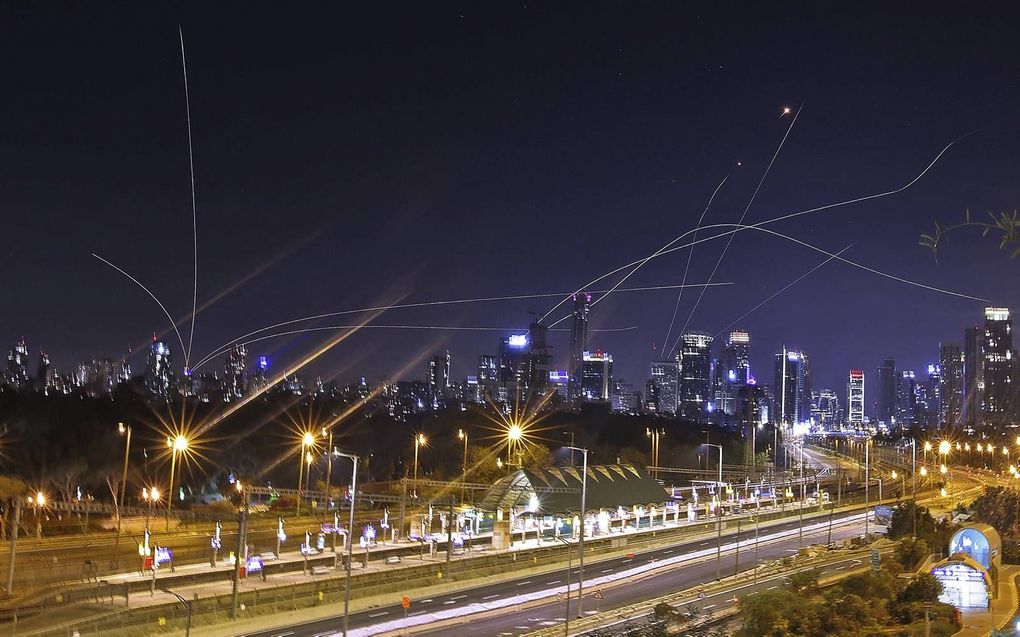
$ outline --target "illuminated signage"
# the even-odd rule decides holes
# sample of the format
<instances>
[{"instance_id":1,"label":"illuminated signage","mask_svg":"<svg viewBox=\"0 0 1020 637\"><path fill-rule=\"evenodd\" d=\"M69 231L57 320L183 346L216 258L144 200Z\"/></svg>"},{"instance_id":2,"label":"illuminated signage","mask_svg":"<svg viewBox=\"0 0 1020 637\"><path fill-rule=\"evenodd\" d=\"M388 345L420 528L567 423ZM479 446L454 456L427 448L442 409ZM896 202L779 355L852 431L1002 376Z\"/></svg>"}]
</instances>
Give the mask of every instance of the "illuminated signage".
<instances>
[{"instance_id":1,"label":"illuminated signage","mask_svg":"<svg viewBox=\"0 0 1020 637\"><path fill-rule=\"evenodd\" d=\"M508 338L508 345L511 347L516 347L518 348L527 346L527 334L522 334L520 335L510 335Z\"/></svg>"},{"instance_id":2,"label":"illuminated signage","mask_svg":"<svg viewBox=\"0 0 1020 637\"><path fill-rule=\"evenodd\" d=\"M258 368L261 370L269 370L270 362L268 357L264 355L258 357Z\"/></svg>"},{"instance_id":3,"label":"illuminated signage","mask_svg":"<svg viewBox=\"0 0 1020 637\"><path fill-rule=\"evenodd\" d=\"M254 555L256 556L249 556L246 561L246 567L247 573L257 573L262 572L263 568L263 561L260 556Z\"/></svg>"},{"instance_id":4,"label":"illuminated signage","mask_svg":"<svg viewBox=\"0 0 1020 637\"><path fill-rule=\"evenodd\" d=\"M561 382L565 383L569 381L569 373L565 370L549 370L549 381L554 383Z\"/></svg>"},{"instance_id":5,"label":"illuminated signage","mask_svg":"<svg viewBox=\"0 0 1020 637\"><path fill-rule=\"evenodd\" d=\"M156 546L154 553L154 564L158 566L162 564L171 562L174 554L170 548L166 547Z\"/></svg>"}]
</instances>

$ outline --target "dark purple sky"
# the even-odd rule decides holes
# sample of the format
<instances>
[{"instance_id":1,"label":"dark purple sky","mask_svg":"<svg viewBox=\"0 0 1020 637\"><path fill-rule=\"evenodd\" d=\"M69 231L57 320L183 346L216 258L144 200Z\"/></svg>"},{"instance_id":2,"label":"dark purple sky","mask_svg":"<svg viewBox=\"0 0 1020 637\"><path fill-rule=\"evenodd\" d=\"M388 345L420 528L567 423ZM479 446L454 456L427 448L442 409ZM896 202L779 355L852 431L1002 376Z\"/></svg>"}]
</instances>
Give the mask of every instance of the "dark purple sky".
<instances>
[{"instance_id":1,"label":"dark purple sky","mask_svg":"<svg viewBox=\"0 0 1020 637\"><path fill-rule=\"evenodd\" d=\"M200 303L275 259L269 267L200 314L195 331L196 355L267 323L403 297L411 301L570 290L605 271L644 256L695 224L715 184L730 175L706 222L733 222L739 217L789 122L779 110L804 103L804 110L746 220L753 223L799 209L898 187L913 178L950 139L980 129L952 149L914 188L899 195L770 226L832 251L854 243L845 256L877 269L1020 308L1020 264L974 236L955 236L937 265L916 240L934 219L957 220L965 211L1013 210L1020 199L1020 93L1010 21L958 7L944 13L813 4L631 7L626 3L423 3L342 10L247 3L105 8L99 3L64 3L0 11L0 56L6 61L0 113L0 209L4 282L0 344L26 335L34 357L40 346L63 368L84 357L115 356L168 326L159 309L140 289L89 255L94 250L148 283L177 317L190 311L192 266L188 154L177 25L185 32L190 79L200 243ZM771 383L770 354L783 344L804 349L812 359L816 386L843 389L848 368L865 368L872 393L875 368L887 354L917 370L936 357L939 341L960 342L964 326L980 321L982 304L915 289L832 262L740 323L751 335L756 374ZM707 293L690 326L713 333L821 260L820 255L780 239L745 232L736 237L715 279L736 284ZM495 351L498 334L373 331L345 341L315 367L325 375L424 375L421 355L450 346L457 377L470 373L479 353ZM593 339L616 356L617 373L639 385L672 316L675 292L613 296L595 309L594 327L639 327ZM379 323L522 327L551 303L534 301L386 312ZM679 284L687 256L683 251L650 263L630 281L635 285ZM323 339L320 334L251 347L284 360ZM701 245L694 255L691 280L705 280L725 240ZM553 338L559 364L566 358L566 335ZM688 292L679 311L682 325L697 295Z\"/></svg>"}]
</instances>

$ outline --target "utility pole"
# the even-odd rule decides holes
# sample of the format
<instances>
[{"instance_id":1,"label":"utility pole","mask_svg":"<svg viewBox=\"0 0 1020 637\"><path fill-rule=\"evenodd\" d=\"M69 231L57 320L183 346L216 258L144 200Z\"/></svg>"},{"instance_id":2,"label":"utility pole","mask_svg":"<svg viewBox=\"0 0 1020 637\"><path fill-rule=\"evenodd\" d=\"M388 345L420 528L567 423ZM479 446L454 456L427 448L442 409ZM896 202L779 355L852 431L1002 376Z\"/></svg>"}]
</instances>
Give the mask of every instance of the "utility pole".
<instances>
[{"instance_id":1,"label":"utility pole","mask_svg":"<svg viewBox=\"0 0 1020 637\"><path fill-rule=\"evenodd\" d=\"M236 621L237 617L240 573L242 567L242 563L245 559L248 503L248 492L244 490L240 482L238 482L237 486L242 495L243 505L238 514L238 529L237 546L235 556L234 569L232 587L231 618Z\"/></svg>"},{"instance_id":2,"label":"utility pole","mask_svg":"<svg viewBox=\"0 0 1020 637\"><path fill-rule=\"evenodd\" d=\"M11 532L10 548L6 589L6 593L9 597L13 595L13 584L15 568L16 548L17 539L22 507L20 496L15 498L15 503L13 524Z\"/></svg>"},{"instance_id":3,"label":"utility pole","mask_svg":"<svg viewBox=\"0 0 1020 637\"><path fill-rule=\"evenodd\" d=\"M870 503L870 494L869 490L870 484L870 434L865 440L865 493L866 497L865 516L865 537L866 539L869 533Z\"/></svg>"},{"instance_id":4,"label":"utility pole","mask_svg":"<svg viewBox=\"0 0 1020 637\"><path fill-rule=\"evenodd\" d=\"M451 570L452 540L452 529L454 525L454 500L451 494L449 498L449 509L447 521L447 549L445 571L445 578L449 581Z\"/></svg>"}]
</instances>

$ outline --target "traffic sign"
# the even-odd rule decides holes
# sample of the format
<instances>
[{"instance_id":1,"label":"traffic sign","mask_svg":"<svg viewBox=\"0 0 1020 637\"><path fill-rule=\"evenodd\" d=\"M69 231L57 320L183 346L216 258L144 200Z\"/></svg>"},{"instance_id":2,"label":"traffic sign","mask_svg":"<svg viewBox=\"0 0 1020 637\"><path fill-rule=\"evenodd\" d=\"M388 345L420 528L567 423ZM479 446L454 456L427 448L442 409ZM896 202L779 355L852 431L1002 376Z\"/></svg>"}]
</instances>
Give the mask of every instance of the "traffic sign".
<instances>
[{"instance_id":1,"label":"traffic sign","mask_svg":"<svg viewBox=\"0 0 1020 637\"><path fill-rule=\"evenodd\" d=\"M409 608L411 601L409 597L405 595L406 596L402 596L402 602L401 602L403 609L407 610Z\"/></svg>"},{"instance_id":2,"label":"traffic sign","mask_svg":"<svg viewBox=\"0 0 1020 637\"><path fill-rule=\"evenodd\" d=\"M873 573L877 573L879 571L880 561L880 551L876 548L872 548L871 553L871 568Z\"/></svg>"}]
</instances>

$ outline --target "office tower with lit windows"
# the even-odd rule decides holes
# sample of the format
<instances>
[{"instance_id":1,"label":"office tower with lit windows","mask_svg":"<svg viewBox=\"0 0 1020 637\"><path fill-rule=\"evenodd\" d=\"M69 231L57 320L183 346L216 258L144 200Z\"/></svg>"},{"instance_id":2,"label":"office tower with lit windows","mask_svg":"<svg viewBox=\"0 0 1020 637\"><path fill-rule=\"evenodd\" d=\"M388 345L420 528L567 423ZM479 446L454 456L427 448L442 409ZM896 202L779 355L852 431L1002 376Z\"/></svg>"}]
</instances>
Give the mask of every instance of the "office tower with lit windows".
<instances>
[{"instance_id":1,"label":"office tower with lit windows","mask_svg":"<svg viewBox=\"0 0 1020 637\"><path fill-rule=\"evenodd\" d=\"M889 426L897 412L898 380L895 361L892 357L888 357L877 369L878 391L875 416L877 421Z\"/></svg>"},{"instance_id":2,"label":"office tower with lit windows","mask_svg":"<svg viewBox=\"0 0 1020 637\"><path fill-rule=\"evenodd\" d=\"M684 419L699 422L706 422L714 408L712 390L712 366L711 349L712 335L706 333L693 331L682 334L677 355L678 375L678 414Z\"/></svg>"},{"instance_id":3,"label":"office tower with lit windows","mask_svg":"<svg viewBox=\"0 0 1020 637\"><path fill-rule=\"evenodd\" d=\"M428 362L426 370L426 383L432 408L437 409L445 403L451 380L451 356L449 350L445 350L445 355L435 356Z\"/></svg>"},{"instance_id":4,"label":"office tower with lit windows","mask_svg":"<svg viewBox=\"0 0 1020 637\"><path fill-rule=\"evenodd\" d=\"M960 422L962 410L964 391L964 359L959 346L951 344L940 344L940 360L941 374L939 391L940 397L938 417L938 422L944 427L950 428L954 427Z\"/></svg>"},{"instance_id":5,"label":"office tower with lit windows","mask_svg":"<svg viewBox=\"0 0 1020 637\"><path fill-rule=\"evenodd\" d=\"M830 389L824 389L813 393L812 418L817 426L826 431L836 429L840 422L841 412L839 399L836 392Z\"/></svg>"},{"instance_id":6,"label":"office tower with lit windows","mask_svg":"<svg viewBox=\"0 0 1020 637\"><path fill-rule=\"evenodd\" d=\"M247 350L243 344L235 344L227 351L224 368L223 389L223 402L232 402L244 398L246 387Z\"/></svg>"},{"instance_id":7,"label":"office tower with lit windows","mask_svg":"<svg viewBox=\"0 0 1020 637\"><path fill-rule=\"evenodd\" d=\"M584 401L610 401L613 379L612 373L613 367L613 359L612 355L597 349L595 352L583 352L581 370L581 393Z\"/></svg>"},{"instance_id":8,"label":"office tower with lit windows","mask_svg":"<svg viewBox=\"0 0 1020 637\"><path fill-rule=\"evenodd\" d=\"M533 322L529 327L528 340L528 352L524 362L526 366L523 376L524 385L522 388L524 400L537 403L549 388L549 378L552 350L548 343L548 327Z\"/></svg>"},{"instance_id":9,"label":"office tower with lit windows","mask_svg":"<svg viewBox=\"0 0 1020 637\"><path fill-rule=\"evenodd\" d=\"M915 417L915 423L926 428L938 425L941 406L942 366L936 363L927 365L927 376L916 384Z\"/></svg>"},{"instance_id":10,"label":"office tower with lit windows","mask_svg":"<svg viewBox=\"0 0 1020 637\"><path fill-rule=\"evenodd\" d=\"M40 351L35 381L37 389L48 394L48 391L52 384L53 371L48 354L46 352Z\"/></svg>"},{"instance_id":11,"label":"office tower with lit windows","mask_svg":"<svg viewBox=\"0 0 1020 637\"><path fill-rule=\"evenodd\" d=\"M964 367L964 389L962 413L962 420L965 425L972 428L980 424L981 420L982 395L984 386L983 371L983 339L984 331L979 327L966 328L964 335L964 349L963 353Z\"/></svg>"},{"instance_id":12,"label":"office tower with lit windows","mask_svg":"<svg viewBox=\"0 0 1020 637\"><path fill-rule=\"evenodd\" d=\"M735 416L738 410L736 398L739 388L747 383L750 374L749 363L749 334L744 331L732 331L729 336L716 364L715 375L715 405L717 411L729 417Z\"/></svg>"},{"instance_id":13,"label":"office tower with lit windows","mask_svg":"<svg viewBox=\"0 0 1020 637\"><path fill-rule=\"evenodd\" d=\"M650 368L650 382L656 387L653 393L646 390L646 402L650 399L656 413L672 416L676 413L678 401L678 363L674 361L652 361ZM654 396L649 395L654 393Z\"/></svg>"},{"instance_id":14,"label":"office tower with lit windows","mask_svg":"<svg viewBox=\"0 0 1020 637\"><path fill-rule=\"evenodd\" d=\"M29 351L24 336L9 351L7 363L7 382L13 387L17 389L24 389L30 384L31 378L28 371L29 361Z\"/></svg>"},{"instance_id":15,"label":"office tower with lit windows","mask_svg":"<svg viewBox=\"0 0 1020 637\"><path fill-rule=\"evenodd\" d=\"M500 375L499 368L499 357L491 354L481 354L479 358L477 373L478 396L476 401L483 403L496 400L498 393L497 388L499 384Z\"/></svg>"},{"instance_id":16,"label":"office tower with lit windows","mask_svg":"<svg viewBox=\"0 0 1020 637\"><path fill-rule=\"evenodd\" d=\"M901 431L917 423L917 411L916 407L917 389L915 372L911 370L899 370L897 374L897 395L895 416L897 429Z\"/></svg>"},{"instance_id":17,"label":"office tower with lit windows","mask_svg":"<svg viewBox=\"0 0 1020 637\"><path fill-rule=\"evenodd\" d=\"M809 418L811 405L810 382L810 368L807 355L802 352L783 348L783 352L775 354L775 385L773 389L776 398L775 412L772 417L776 423L791 425L807 422Z\"/></svg>"},{"instance_id":18,"label":"office tower with lit windows","mask_svg":"<svg viewBox=\"0 0 1020 637\"><path fill-rule=\"evenodd\" d=\"M981 415L983 424L998 425L1011 424L1016 414L1015 405L1017 391L1013 383L1015 367L1012 332L1012 324L1009 309L1000 307L986 307L982 347L983 386Z\"/></svg>"},{"instance_id":19,"label":"office tower with lit windows","mask_svg":"<svg viewBox=\"0 0 1020 637\"><path fill-rule=\"evenodd\" d=\"M147 361L145 377L145 385L152 398L161 402L167 402L171 400L174 382L171 360L171 352L169 347L161 341L154 341L150 346Z\"/></svg>"},{"instance_id":20,"label":"office tower with lit windows","mask_svg":"<svg viewBox=\"0 0 1020 637\"><path fill-rule=\"evenodd\" d=\"M863 370L850 370L848 382L847 395L847 419L849 426L857 428L862 427L865 419L865 375Z\"/></svg>"},{"instance_id":21,"label":"office tower with lit windows","mask_svg":"<svg viewBox=\"0 0 1020 637\"><path fill-rule=\"evenodd\" d=\"M260 391L268 387L270 380L270 358L264 354L257 357L255 369L251 381L251 392Z\"/></svg>"},{"instance_id":22,"label":"office tower with lit windows","mask_svg":"<svg viewBox=\"0 0 1020 637\"><path fill-rule=\"evenodd\" d=\"M588 292L573 294L573 306L570 342L570 357L568 370L571 375L568 391L570 401L575 402L581 398L582 391L581 386L581 369L584 352L588 351L589 321L592 297Z\"/></svg>"}]
</instances>

